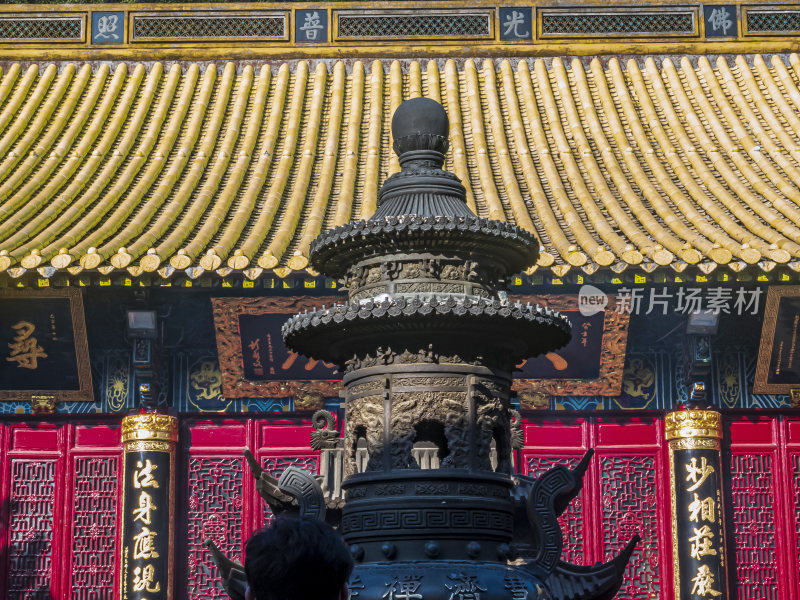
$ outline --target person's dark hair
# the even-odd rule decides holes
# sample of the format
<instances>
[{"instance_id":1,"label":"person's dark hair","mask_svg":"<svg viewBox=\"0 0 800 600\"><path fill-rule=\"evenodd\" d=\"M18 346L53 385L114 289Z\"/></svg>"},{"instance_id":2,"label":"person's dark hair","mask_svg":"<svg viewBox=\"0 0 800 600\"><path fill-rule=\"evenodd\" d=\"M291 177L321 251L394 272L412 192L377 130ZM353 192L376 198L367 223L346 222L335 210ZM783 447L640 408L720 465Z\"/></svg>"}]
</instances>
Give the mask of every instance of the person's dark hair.
<instances>
[{"instance_id":1,"label":"person's dark hair","mask_svg":"<svg viewBox=\"0 0 800 600\"><path fill-rule=\"evenodd\" d=\"M353 569L353 561L341 535L326 523L317 519L279 516L268 527L257 532L248 540L246 547L245 570L248 582L256 600L337 600Z\"/></svg>"}]
</instances>

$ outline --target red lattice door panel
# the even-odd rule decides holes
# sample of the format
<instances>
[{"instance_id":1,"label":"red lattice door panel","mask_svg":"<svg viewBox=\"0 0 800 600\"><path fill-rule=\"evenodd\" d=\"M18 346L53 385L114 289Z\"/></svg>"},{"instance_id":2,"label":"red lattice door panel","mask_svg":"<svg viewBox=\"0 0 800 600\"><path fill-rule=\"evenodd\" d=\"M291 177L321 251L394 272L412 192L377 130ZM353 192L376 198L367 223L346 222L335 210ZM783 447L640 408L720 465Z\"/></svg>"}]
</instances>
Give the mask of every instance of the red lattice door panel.
<instances>
[{"instance_id":1,"label":"red lattice door panel","mask_svg":"<svg viewBox=\"0 0 800 600\"><path fill-rule=\"evenodd\" d=\"M97 421L85 423L52 423L34 420L0 423L0 579L0 597L36 600L83 600L116 598L118 497L117 475L121 451L119 426L110 427Z\"/></svg>"},{"instance_id":2,"label":"red lattice door panel","mask_svg":"<svg viewBox=\"0 0 800 600\"><path fill-rule=\"evenodd\" d=\"M227 596L220 583L218 571L203 541L210 538L229 557L239 561L243 560L244 545L250 534L264 523L266 507L255 490L254 479L243 453L248 448L266 470L278 477L289 464L297 464L316 473L318 457L309 447L311 428L310 422L297 420L241 419L188 419L183 422L181 440L184 447L180 455L185 516L184 533L187 547L185 560L179 556L178 564L183 566L176 569L177 597L192 600L225 600Z\"/></svg>"},{"instance_id":3,"label":"red lattice door panel","mask_svg":"<svg viewBox=\"0 0 800 600\"><path fill-rule=\"evenodd\" d=\"M590 446L596 449L596 453L584 478L584 488L560 518L564 535L563 559L579 564L591 564L613 558L634 534L640 534L642 540L628 567L626 579L617 597L622 600L670 598L672 593L671 552L669 525L670 509L666 457L663 447L662 421L656 418L628 418L624 426L611 419L560 417L538 417L530 413L524 424L525 441L523 464L527 474L536 475L557 464L563 464L573 467Z\"/></svg>"},{"instance_id":4,"label":"red lattice door panel","mask_svg":"<svg viewBox=\"0 0 800 600\"><path fill-rule=\"evenodd\" d=\"M730 473L727 486L731 513L728 519L732 526L733 543L728 545L733 548L732 566L735 570L737 597L744 600L797 600L800 596L800 569L797 564L800 547L800 473L798 464L800 452L800 420L768 416L733 418L728 424L730 444Z\"/></svg>"}]
</instances>

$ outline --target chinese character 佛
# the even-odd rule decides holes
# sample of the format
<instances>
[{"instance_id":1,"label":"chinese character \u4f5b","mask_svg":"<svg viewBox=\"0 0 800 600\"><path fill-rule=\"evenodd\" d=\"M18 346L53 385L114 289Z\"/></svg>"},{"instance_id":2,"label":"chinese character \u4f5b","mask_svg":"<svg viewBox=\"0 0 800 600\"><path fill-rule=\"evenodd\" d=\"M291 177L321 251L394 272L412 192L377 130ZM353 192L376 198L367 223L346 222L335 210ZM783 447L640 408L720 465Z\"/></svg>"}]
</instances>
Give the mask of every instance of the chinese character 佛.
<instances>
[{"instance_id":1,"label":"chinese character \u4f5b","mask_svg":"<svg viewBox=\"0 0 800 600\"><path fill-rule=\"evenodd\" d=\"M138 469L134 471L133 478L133 484L136 489L149 487L158 488L159 486L158 482L153 477L153 473L157 468L157 466L152 464L148 458L143 466L142 461L137 461L137 465Z\"/></svg>"},{"instance_id":2,"label":"chinese character \u4f5b","mask_svg":"<svg viewBox=\"0 0 800 600\"><path fill-rule=\"evenodd\" d=\"M38 368L38 358L46 358L48 356L33 335L35 327L32 323L25 321L21 321L11 326L16 333L12 343L7 344L11 351L10 356L6 357L6 361L11 362L17 362L18 367L34 370Z\"/></svg>"},{"instance_id":3,"label":"chinese character \u4f5b","mask_svg":"<svg viewBox=\"0 0 800 600\"><path fill-rule=\"evenodd\" d=\"M120 39L118 34L119 18L117 15L104 15L99 17L97 24L97 31L95 37L97 39Z\"/></svg>"},{"instance_id":4,"label":"chinese character \u4f5b","mask_svg":"<svg viewBox=\"0 0 800 600\"><path fill-rule=\"evenodd\" d=\"M300 28L300 31L303 31L307 40L317 40L319 31L324 28L321 22L319 12L315 11L312 13L306 13L304 23Z\"/></svg>"},{"instance_id":5,"label":"chinese character \u4f5b","mask_svg":"<svg viewBox=\"0 0 800 600\"><path fill-rule=\"evenodd\" d=\"M506 15L506 19L503 24L504 30L504 35L516 38L526 38L531 34L528 30L521 32L518 29L525 24L524 13L514 10L511 14Z\"/></svg>"},{"instance_id":6,"label":"chinese character \u4f5b","mask_svg":"<svg viewBox=\"0 0 800 600\"><path fill-rule=\"evenodd\" d=\"M143 568L136 566L134 570L133 591L146 591L152 593L160 592L160 582L154 581L155 577L155 570L153 565L147 565Z\"/></svg>"},{"instance_id":7,"label":"chinese character \u4f5b","mask_svg":"<svg viewBox=\"0 0 800 600\"><path fill-rule=\"evenodd\" d=\"M704 457L701 458L701 466L697 467L697 458L693 457L689 464L684 465L688 474L685 480L693 483L694 484L687 489L692 492L698 488L708 477L711 474L715 472L713 466L707 464L707 459Z\"/></svg>"},{"instance_id":8,"label":"chinese character \u4f5b","mask_svg":"<svg viewBox=\"0 0 800 600\"><path fill-rule=\"evenodd\" d=\"M708 19L709 24L714 32L722 30L722 34L726 35L729 28L733 27L733 23L730 17L732 16L728 11L728 7L719 7L713 9Z\"/></svg>"}]
</instances>

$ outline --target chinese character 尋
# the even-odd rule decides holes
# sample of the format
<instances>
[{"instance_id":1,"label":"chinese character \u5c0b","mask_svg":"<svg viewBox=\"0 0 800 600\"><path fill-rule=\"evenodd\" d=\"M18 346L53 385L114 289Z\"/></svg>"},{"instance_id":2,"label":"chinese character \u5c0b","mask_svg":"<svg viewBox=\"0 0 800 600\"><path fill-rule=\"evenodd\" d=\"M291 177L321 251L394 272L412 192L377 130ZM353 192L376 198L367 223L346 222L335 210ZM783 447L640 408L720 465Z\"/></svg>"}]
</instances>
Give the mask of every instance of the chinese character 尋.
<instances>
[{"instance_id":1,"label":"chinese character \u5c0b","mask_svg":"<svg viewBox=\"0 0 800 600\"><path fill-rule=\"evenodd\" d=\"M146 591L152 593L160 592L160 582L155 581L155 570L153 565L147 565L143 568L136 566L134 570L133 591Z\"/></svg>"},{"instance_id":2,"label":"chinese character \u5c0b","mask_svg":"<svg viewBox=\"0 0 800 600\"><path fill-rule=\"evenodd\" d=\"M696 492L694 494L694 498L693 502L689 504L688 508L690 521L697 522L702 519L703 520L711 522L715 522L715 502L713 498L709 497L701 500Z\"/></svg>"},{"instance_id":3,"label":"chinese character \u5c0b","mask_svg":"<svg viewBox=\"0 0 800 600\"><path fill-rule=\"evenodd\" d=\"M312 13L306 13L304 23L299 29L304 32L307 40L317 40L319 31L323 29L319 12L315 11Z\"/></svg>"},{"instance_id":4,"label":"chinese character \u5c0b","mask_svg":"<svg viewBox=\"0 0 800 600\"><path fill-rule=\"evenodd\" d=\"M403 574L394 576L394 580L385 584L388 589L381 597L387 600L423 600L423 595L417 591L421 584L422 575Z\"/></svg>"},{"instance_id":5,"label":"chinese character \u5c0b","mask_svg":"<svg viewBox=\"0 0 800 600\"><path fill-rule=\"evenodd\" d=\"M32 323L25 321L21 321L11 326L17 332L12 343L7 344L11 351L10 356L6 357L6 361L11 362L17 362L18 367L34 370L38 368L38 358L47 358L48 356L33 335L35 327Z\"/></svg>"},{"instance_id":6,"label":"chinese character \u5c0b","mask_svg":"<svg viewBox=\"0 0 800 600\"><path fill-rule=\"evenodd\" d=\"M95 36L96 39L121 39L117 33L119 22L119 17L116 15L104 15L99 17L97 24L97 32Z\"/></svg>"},{"instance_id":7,"label":"chinese character \u5c0b","mask_svg":"<svg viewBox=\"0 0 800 600\"><path fill-rule=\"evenodd\" d=\"M158 558L159 554L155 549L154 538L156 537L157 533L148 529L147 527L143 527L139 534L133 537L134 542L133 559L147 559Z\"/></svg>"},{"instance_id":8,"label":"chinese character \u5c0b","mask_svg":"<svg viewBox=\"0 0 800 600\"><path fill-rule=\"evenodd\" d=\"M520 32L519 28L525 24L525 20L524 13L514 10L510 15L506 15L506 19L503 24L504 30L504 35L519 38L526 38L530 35L529 31Z\"/></svg>"},{"instance_id":9,"label":"chinese character \u5c0b","mask_svg":"<svg viewBox=\"0 0 800 600\"><path fill-rule=\"evenodd\" d=\"M461 573L458 574L452 573L447 578L454 582L453 585L444 584L450 593L449 600L480 600L480 593L488 590L479 586L476 580L476 576L472 575L468 575Z\"/></svg>"},{"instance_id":10,"label":"chinese character \u5c0b","mask_svg":"<svg viewBox=\"0 0 800 600\"><path fill-rule=\"evenodd\" d=\"M697 467L697 458L693 456L689 464L684 465L688 474L685 481L690 481L694 484L688 488L688 491L693 492L707 479L710 474L714 473L714 469L713 466L707 464L707 459L704 457L701 458L701 466Z\"/></svg>"},{"instance_id":11,"label":"chinese character \u5c0b","mask_svg":"<svg viewBox=\"0 0 800 600\"><path fill-rule=\"evenodd\" d=\"M699 560L702 556L713 555L717 554L716 550L712 547L713 533L707 525L704 525L700 528L693 528L694 536L688 539L691 544L690 553L692 557Z\"/></svg>"},{"instance_id":12,"label":"chinese character \u5c0b","mask_svg":"<svg viewBox=\"0 0 800 600\"><path fill-rule=\"evenodd\" d=\"M153 471L157 470L157 466L152 464L148 458L143 466L142 461L137 461L137 465L138 469L134 471L133 478L133 484L135 489L150 487L157 488L160 486L153 476Z\"/></svg>"},{"instance_id":13,"label":"chinese character \u5c0b","mask_svg":"<svg viewBox=\"0 0 800 600\"><path fill-rule=\"evenodd\" d=\"M694 583L691 593L693 595L698 595L704 597L710 595L713 597L720 596L721 592L713 589L714 577L707 565L701 565L698 570L696 577L692 578L693 585Z\"/></svg>"},{"instance_id":14,"label":"chinese character \u5c0b","mask_svg":"<svg viewBox=\"0 0 800 600\"><path fill-rule=\"evenodd\" d=\"M139 508L134 508L133 513L134 516L133 521L139 520L148 525L151 524L151 512L157 508L152 502L152 497L147 492L142 491L138 500Z\"/></svg>"},{"instance_id":15,"label":"chinese character \u5c0b","mask_svg":"<svg viewBox=\"0 0 800 600\"><path fill-rule=\"evenodd\" d=\"M716 32L722 30L723 35L726 35L729 28L733 27L733 22L730 17L732 16L728 11L727 7L719 7L713 9L708 19L713 31Z\"/></svg>"}]
</instances>

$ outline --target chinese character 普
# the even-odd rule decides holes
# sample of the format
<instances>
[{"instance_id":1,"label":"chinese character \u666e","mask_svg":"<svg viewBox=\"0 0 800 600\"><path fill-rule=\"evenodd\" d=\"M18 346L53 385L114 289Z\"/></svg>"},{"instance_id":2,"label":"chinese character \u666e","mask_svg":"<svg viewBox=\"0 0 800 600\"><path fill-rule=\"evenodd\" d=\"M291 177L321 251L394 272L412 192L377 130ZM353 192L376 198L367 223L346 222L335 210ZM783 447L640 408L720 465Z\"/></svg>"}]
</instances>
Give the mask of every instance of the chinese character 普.
<instances>
[{"instance_id":1,"label":"chinese character \u666e","mask_svg":"<svg viewBox=\"0 0 800 600\"><path fill-rule=\"evenodd\" d=\"M304 23L299 29L304 32L308 40L317 40L319 30L323 29L319 13L315 11L312 13L306 13Z\"/></svg>"}]
</instances>

